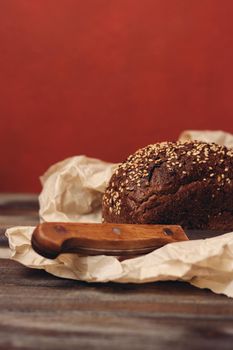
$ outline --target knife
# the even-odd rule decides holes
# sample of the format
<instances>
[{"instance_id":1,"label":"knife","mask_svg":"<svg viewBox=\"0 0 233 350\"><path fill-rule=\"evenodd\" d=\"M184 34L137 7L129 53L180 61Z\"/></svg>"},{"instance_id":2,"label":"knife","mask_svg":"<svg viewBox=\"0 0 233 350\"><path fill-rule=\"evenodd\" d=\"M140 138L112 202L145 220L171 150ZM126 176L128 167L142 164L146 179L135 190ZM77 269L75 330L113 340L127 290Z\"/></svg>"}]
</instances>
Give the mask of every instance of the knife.
<instances>
[{"instance_id":1,"label":"knife","mask_svg":"<svg viewBox=\"0 0 233 350\"><path fill-rule=\"evenodd\" d=\"M46 258L55 259L59 254L66 253L76 253L84 255L108 255L130 257L148 253L165 245L166 244L181 241L187 241L188 238L181 226L175 225L140 225L136 224L88 223L75 223L45 222L37 226L33 233L31 242L34 250L39 254Z\"/></svg>"}]
</instances>

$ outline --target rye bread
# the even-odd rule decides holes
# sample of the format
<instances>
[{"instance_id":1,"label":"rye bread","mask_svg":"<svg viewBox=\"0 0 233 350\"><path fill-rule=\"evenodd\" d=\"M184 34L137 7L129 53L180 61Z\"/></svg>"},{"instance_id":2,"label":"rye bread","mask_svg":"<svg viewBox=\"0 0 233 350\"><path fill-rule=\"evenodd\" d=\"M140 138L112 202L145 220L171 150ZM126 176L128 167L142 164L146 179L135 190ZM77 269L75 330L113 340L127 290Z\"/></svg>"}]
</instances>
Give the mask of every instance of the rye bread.
<instances>
[{"instance_id":1,"label":"rye bread","mask_svg":"<svg viewBox=\"0 0 233 350\"><path fill-rule=\"evenodd\" d=\"M195 142L168 142L152 144L139 150L121 163L112 176L103 198L103 218L104 222L119 223L158 224L178 224L185 228L194 229L229 230L233 229L233 150L213 143Z\"/></svg>"}]
</instances>

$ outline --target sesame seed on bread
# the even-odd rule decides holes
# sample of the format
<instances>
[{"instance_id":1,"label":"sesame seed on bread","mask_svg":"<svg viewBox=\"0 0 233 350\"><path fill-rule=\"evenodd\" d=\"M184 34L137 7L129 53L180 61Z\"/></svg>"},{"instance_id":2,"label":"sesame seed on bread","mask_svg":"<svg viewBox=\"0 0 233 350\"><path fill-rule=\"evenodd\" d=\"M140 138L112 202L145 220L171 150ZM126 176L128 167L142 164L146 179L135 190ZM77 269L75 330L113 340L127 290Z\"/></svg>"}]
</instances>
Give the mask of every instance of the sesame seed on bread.
<instances>
[{"instance_id":1,"label":"sesame seed on bread","mask_svg":"<svg viewBox=\"0 0 233 350\"><path fill-rule=\"evenodd\" d=\"M191 229L210 229L223 230L233 229L233 150L216 144L196 141L192 142L166 142L153 144L140 149L121 163L112 176L103 198L103 218L105 222L120 223L159 224L178 224Z\"/></svg>"}]
</instances>

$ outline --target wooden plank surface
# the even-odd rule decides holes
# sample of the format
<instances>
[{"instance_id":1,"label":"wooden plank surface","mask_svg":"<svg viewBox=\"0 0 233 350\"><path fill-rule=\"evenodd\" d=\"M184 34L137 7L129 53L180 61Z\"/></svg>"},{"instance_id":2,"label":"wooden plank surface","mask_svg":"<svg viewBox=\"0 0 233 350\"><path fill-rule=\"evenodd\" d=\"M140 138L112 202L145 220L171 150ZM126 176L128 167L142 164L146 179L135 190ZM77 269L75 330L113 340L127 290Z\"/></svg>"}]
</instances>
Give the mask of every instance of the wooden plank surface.
<instances>
[{"instance_id":1,"label":"wooden plank surface","mask_svg":"<svg viewBox=\"0 0 233 350\"><path fill-rule=\"evenodd\" d=\"M200 290L185 283L173 282L150 283L145 285L121 284L108 283L104 284L93 284L56 278L43 271L29 269L15 262L5 259L0 259L0 349L7 349L123 349L232 349L233 339L233 300L221 295L217 295L207 290ZM3 232L4 226L19 225L26 225L38 221L36 197L28 206L29 201L22 195L22 208L18 195L17 200L20 208L11 210L5 194L4 203L4 215L0 209L0 220ZM6 245L0 243L1 250L7 250ZM14 195L9 199L14 203Z\"/></svg>"}]
</instances>

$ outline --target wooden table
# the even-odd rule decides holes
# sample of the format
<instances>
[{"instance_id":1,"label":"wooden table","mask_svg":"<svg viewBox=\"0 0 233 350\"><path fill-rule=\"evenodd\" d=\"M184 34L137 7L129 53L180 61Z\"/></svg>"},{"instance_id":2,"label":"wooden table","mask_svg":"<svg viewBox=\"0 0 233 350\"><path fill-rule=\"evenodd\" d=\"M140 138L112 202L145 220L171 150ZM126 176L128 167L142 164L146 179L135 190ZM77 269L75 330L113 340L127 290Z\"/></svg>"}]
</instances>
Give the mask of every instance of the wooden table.
<instances>
[{"instance_id":1,"label":"wooden table","mask_svg":"<svg viewBox=\"0 0 233 350\"><path fill-rule=\"evenodd\" d=\"M101 284L92 284L56 278L43 271L30 269L8 259L1 258L0 270L0 349L130 349L229 349L233 349L233 300L221 295L217 295L208 290L201 290L184 283L173 282L153 283L142 285L124 285L111 283ZM35 225L38 221L38 205L36 196L22 195L0 195L0 230L3 234L5 228L14 225ZM5 239L2 234L0 242L0 253L3 257L8 255L8 250Z\"/></svg>"}]
</instances>

